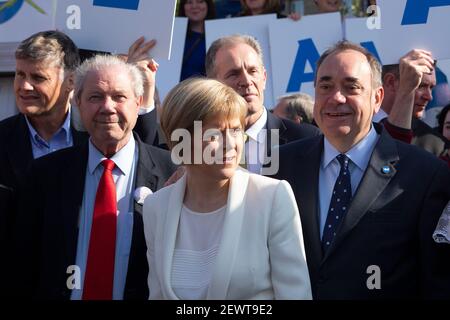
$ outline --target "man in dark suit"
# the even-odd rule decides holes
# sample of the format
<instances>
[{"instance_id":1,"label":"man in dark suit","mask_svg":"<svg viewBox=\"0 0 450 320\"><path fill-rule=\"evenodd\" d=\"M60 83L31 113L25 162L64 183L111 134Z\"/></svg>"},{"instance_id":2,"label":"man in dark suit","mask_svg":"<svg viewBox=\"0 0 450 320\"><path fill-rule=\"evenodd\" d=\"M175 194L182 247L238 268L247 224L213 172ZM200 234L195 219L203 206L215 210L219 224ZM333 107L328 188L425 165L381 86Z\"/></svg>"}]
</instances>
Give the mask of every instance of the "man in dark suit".
<instances>
[{"instance_id":1,"label":"man in dark suit","mask_svg":"<svg viewBox=\"0 0 450 320\"><path fill-rule=\"evenodd\" d=\"M424 50L414 49L401 58L399 64L387 65L383 66L382 78L385 95L381 108L375 117L375 121L382 121L386 128L393 137L422 148L438 157L442 156L447 148L445 138L421 120L427 105L433 99L432 90L436 85L436 66L431 53Z\"/></svg>"},{"instance_id":2,"label":"man in dark suit","mask_svg":"<svg viewBox=\"0 0 450 320\"><path fill-rule=\"evenodd\" d=\"M148 299L147 281L148 269L142 221L142 203L146 195L161 188L174 169L169 152L143 143L132 132L136 122L143 95L143 78L138 68L112 56L99 56L88 60L78 69L75 84L75 97L83 124L90 136L89 141L84 145L59 151L37 160L33 163L28 189L23 198L24 207L19 214L16 236L16 291L29 293L36 297L46 299L104 299ZM23 279L24 267L31 271L27 279Z\"/></svg>"},{"instance_id":3,"label":"man in dark suit","mask_svg":"<svg viewBox=\"0 0 450 320\"><path fill-rule=\"evenodd\" d=\"M372 125L372 118L382 103L383 89L381 82L381 67L375 58L362 47L348 42L341 42L327 51L319 58L315 82L315 97L314 118L324 135L291 143L280 147L280 168L277 177L289 181L294 191L301 217L306 253L314 299L365 299L388 298L450 298L449 246L436 244L431 237L439 217L450 196L450 172L445 164L427 152L393 139L378 125Z\"/></svg>"},{"instance_id":4,"label":"man in dark suit","mask_svg":"<svg viewBox=\"0 0 450 320\"><path fill-rule=\"evenodd\" d=\"M230 86L248 102L248 114L246 118L246 133L248 137L245 147L245 154L247 169L252 172L268 175L276 172L276 165L279 161L273 161L269 164L275 147L296 140L318 135L320 131L315 127L309 124L297 124L288 120L278 118L266 110L264 106L264 93L266 81L266 71L263 64L262 50L258 42L250 36L235 35L220 38L213 42L208 50L205 62L207 76L218 80Z\"/></svg>"},{"instance_id":5,"label":"man in dark suit","mask_svg":"<svg viewBox=\"0 0 450 320\"><path fill-rule=\"evenodd\" d=\"M47 31L34 34L20 43L16 51L16 72L14 84L16 103L20 113L0 122L0 183L8 186L15 191L20 184L23 175L34 158L40 157L53 151L79 144L85 140L85 135L80 133L73 128L70 113L70 97L73 87L73 74L80 61L77 48L71 39L61 32L55 31Z\"/></svg>"}]
</instances>

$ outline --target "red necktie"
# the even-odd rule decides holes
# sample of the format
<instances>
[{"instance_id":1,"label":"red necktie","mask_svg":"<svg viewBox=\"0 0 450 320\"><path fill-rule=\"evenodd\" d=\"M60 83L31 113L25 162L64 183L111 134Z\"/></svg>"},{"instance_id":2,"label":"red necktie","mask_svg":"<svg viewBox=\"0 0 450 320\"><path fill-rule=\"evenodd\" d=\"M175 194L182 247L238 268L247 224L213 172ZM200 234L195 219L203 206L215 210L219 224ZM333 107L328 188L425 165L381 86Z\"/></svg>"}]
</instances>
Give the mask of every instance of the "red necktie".
<instances>
[{"instance_id":1,"label":"red necktie","mask_svg":"<svg viewBox=\"0 0 450 320\"><path fill-rule=\"evenodd\" d=\"M114 268L116 236L117 202L116 197L116 191L112 173L115 164L110 158L102 161L104 170L98 185L95 201L92 225L91 229L88 256L83 291L83 300L111 300L113 291Z\"/></svg>"}]
</instances>

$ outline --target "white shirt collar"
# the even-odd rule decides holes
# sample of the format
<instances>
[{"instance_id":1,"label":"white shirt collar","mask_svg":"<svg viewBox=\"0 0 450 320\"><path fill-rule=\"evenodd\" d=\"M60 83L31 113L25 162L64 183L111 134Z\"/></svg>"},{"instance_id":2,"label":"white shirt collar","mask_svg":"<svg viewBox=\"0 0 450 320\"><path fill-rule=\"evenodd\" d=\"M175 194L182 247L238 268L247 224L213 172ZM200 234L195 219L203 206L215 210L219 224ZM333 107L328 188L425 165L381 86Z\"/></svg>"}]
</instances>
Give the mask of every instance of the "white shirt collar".
<instances>
[{"instance_id":1,"label":"white shirt collar","mask_svg":"<svg viewBox=\"0 0 450 320\"><path fill-rule=\"evenodd\" d=\"M117 168L119 168L123 175L127 175L130 174L133 162L135 151L136 143L134 137L130 132L130 138L126 145L120 149L117 153L113 155L110 159L113 160ZM92 143L90 138L89 140L89 145L88 168L90 174L93 174L98 165L104 160L107 159Z\"/></svg>"},{"instance_id":2,"label":"white shirt collar","mask_svg":"<svg viewBox=\"0 0 450 320\"><path fill-rule=\"evenodd\" d=\"M363 171L365 170L368 164L374 148L378 140L378 135L372 125L371 128L366 136L349 150L345 153L350 160ZM341 153L324 137L324 154L323 158L322 167L325 168L334 160L336 156Z\"/></svg>"},{"instance_id":3,"label":"white shirt collar","mask_svg":"<svg viewBox=\"0 0 450 320\"><path fill-rule=\"evenodd\" d=\"M259 142L263 142L264 136L260 135L259 134L262 129L266 126L267 120L267 112L264 106L263 108L263 112L259 119L249 128L244 132L248 135L248 136L254 140Z\"/></svg>"}]
</instances>

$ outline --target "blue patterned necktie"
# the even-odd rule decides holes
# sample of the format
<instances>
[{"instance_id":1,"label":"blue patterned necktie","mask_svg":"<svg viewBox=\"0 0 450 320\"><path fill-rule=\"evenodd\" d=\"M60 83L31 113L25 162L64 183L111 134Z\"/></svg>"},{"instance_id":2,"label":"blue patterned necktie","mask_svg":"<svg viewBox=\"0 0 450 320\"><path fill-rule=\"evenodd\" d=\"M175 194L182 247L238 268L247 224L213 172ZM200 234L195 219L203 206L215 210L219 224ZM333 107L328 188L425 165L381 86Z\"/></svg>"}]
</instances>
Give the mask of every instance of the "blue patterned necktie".
<instances>
[{"instance_id":1,"label":"blue patterned necktie","mask_svg":"<svg viewBox=\"0 0 450 320\"><path fill-rule=\"evenodd\" d=\"M327 217L323 232L322 241L322 245L323 253L325 254L337 233L337 230L341 222L349 207L352 195L350 174L349 167L349 158L344 154L340 154L335 158L339 161L341 168L335 183L331 199Z\"/></svg>"}]
</instances>

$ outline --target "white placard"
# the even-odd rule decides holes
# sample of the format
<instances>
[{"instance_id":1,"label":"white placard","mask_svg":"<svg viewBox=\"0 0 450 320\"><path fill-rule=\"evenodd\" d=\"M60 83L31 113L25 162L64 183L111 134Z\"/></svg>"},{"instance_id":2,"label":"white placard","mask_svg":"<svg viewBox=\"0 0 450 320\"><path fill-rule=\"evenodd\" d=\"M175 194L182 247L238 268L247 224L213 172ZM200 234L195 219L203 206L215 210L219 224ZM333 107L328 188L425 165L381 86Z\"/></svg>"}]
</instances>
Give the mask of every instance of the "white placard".
<instances>
[{"instance_id":1,"label":"white placard","mask_svg":"<svg viewBox=\"0 0 450 320\"><path fill-rule=\"evenodd\" d=\"M264 92L264 104L266 108L271 109L275 106L275 102L273 94L272 73L270 53L268 26L270 22L278 19L274 13L269 15L262 15L251 17L242 17L222 19L205 21L205 26L206 48L208 49L212 42L217 39L224 36L236 34L243 34L252 36L257 39L260 44L263 51L264 60L264 64L267 71L267 75L266 88Z\"/></svg>"},{"instance_id":2,"label":"white placard","mask_svg":"<svg viewBox=\"0 0 450 320\"><path fill-rule=\"evenodd\" d=\"M38 7L37 9L24 0L18 0L9 7L5 6L8 1L0 1L0 8L4 6L0 13L0 42L19 42L27 38L36 32L49 30L54 28L53 19L53 1L47 0L33 0L33 3Z\"/></svg>"},{"instance_id":3,"label":"white placard","mask_svg":"<svg viewBox=\"0 0 450 320\"><path fill-rule=\"evenodd\" d=\"M152 52L153 57L157 59L164 58L170 58L170 49L176 0L129 0L125 1L119 0L85 0L81 1L67 0L58 0L56 15L56 28L62 31L72 38L79 48L118 53L127 53L130 45L142 35L147 39L156 39L158 44Z\"/></svg>"},{"instance_id":4,"label":"white placard","mask_svg":"<svg viewBox=\"0 0 450 320\"><path fill-rule=\"evenodd\" d=\"M316 61L323 52L337 42L342 39L342 30L340 13L329 13L306 16L296 22L284 19L271 22L269 28L271 52L274 95L278 97L287 93L298 92L306 93L314 96L314 90L313 81Z\"/></svg>"},{"instance_id":5,"label":"white placard","mask_svg":"<svg viewBox=\"0 0 450 320\"><path fill-rule=\"evenodd\" d=\"M450 29L450 0L430 0L426 1L406 0L378 0L379 10L380 14L377 28L372 29L367 26L368 18L354 19L350 19L346 21L346 36L348 40L359 43L361 42L372 43L379 55L380 59L383 64L393 64L398 63L398 59L414 48L425 49L431 51L435 59L450 59L450 46L446 38L446 34ZM377 26L374 22L371 26Z\"/></svg>"},{"instance_id":6,"label":"white placard","mask_svg":"<svg viewBox=\"0 0 450 320\"><path fill-rule=\"evenodd\" d=\"M159 66L156 78L156 84L161 102L162 103L166 95L173 87L179 83L181 72L184 49L188 20L189 19L182 17L176 17L174 23L172 47L170 60L164 59L157 60Z\"/></svg>"}]
</instances>

